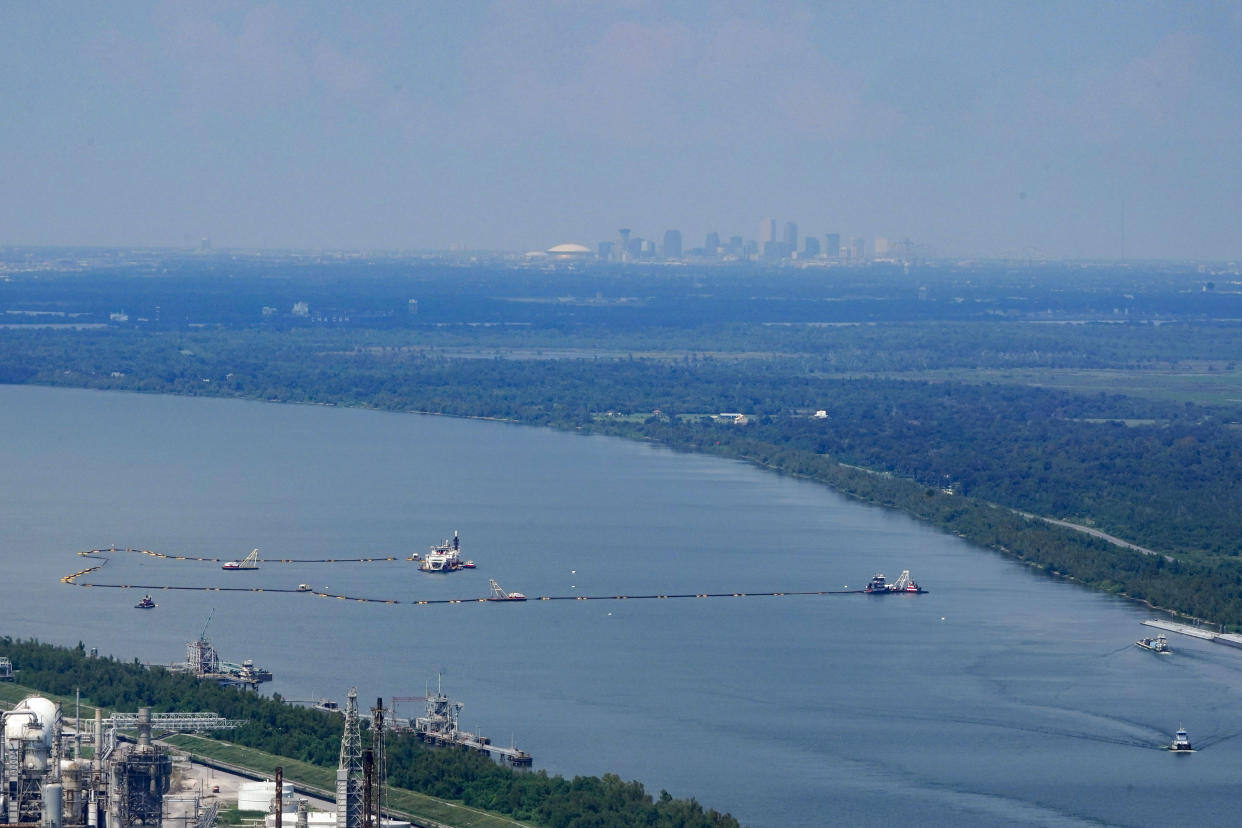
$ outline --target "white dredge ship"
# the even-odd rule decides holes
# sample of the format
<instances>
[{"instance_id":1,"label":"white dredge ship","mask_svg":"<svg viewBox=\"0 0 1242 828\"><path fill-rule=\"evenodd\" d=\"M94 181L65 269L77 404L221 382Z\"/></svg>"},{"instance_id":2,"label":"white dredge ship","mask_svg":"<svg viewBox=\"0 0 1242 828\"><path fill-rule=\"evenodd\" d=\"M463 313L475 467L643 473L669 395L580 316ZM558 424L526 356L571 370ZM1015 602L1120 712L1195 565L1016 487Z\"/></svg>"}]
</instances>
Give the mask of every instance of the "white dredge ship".
<instances>
[{"instance_id":1,"label":"white dredge ship","mask_svg":"<svg viewBox=\"0 0 1242 828\"><path fill-rule=\"evenodd\" d=\"M460 554L460 543L458 534L455 530L452 540L446 539L440 543L431 547L429 553L422 558L419 563L419 570L423 572L442 573L452 572L461 569L472 569L476 567L473 561L463 559Z\"/></svg>"}]
</instances>

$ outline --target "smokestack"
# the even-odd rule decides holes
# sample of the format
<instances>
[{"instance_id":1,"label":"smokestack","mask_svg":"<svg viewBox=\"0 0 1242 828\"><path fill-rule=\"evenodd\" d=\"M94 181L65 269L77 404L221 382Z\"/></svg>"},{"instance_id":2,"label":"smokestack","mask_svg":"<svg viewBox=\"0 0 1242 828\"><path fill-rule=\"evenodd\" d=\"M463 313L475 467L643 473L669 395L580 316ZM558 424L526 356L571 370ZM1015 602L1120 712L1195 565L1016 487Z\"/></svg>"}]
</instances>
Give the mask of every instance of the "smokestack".
<instances>
[{"instance_id":1,"label":"smokestack","mask_svg":"<svg viewBox=\"0 0 1242 828\"><path fill-rule=\"evenodd\" d=\"M364 753L363 759L364 779L363 823L364 828L373 828L373 801L372 797L374 761L372 750L368 749Z\"/></svg>"},{"instance_id":2,"label":"smokestack","mask_svg":"<svg viewBox=\"0 0 1242 828\"><path fill-rule=\"evenodd\" d=\"M151 709L148 707L139 707L137 715L137 745L141 748L149 748L150 744L151 728Z\"/></svg>"}]
</instances>

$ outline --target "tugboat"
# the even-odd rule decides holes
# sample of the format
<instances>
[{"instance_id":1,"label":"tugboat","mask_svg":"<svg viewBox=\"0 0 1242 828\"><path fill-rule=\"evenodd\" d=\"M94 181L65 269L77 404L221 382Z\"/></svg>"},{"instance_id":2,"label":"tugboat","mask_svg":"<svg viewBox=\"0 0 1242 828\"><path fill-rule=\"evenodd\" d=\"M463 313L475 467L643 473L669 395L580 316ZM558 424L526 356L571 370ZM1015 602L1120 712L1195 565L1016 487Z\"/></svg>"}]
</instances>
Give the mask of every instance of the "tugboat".
<instances>
[{"instance_id":1,"label":"tugboat","mask_svg":"<svg viewBox=\"0 0 1242 828\"><path fill-rule=\"evenodd\" d=\"M142 609L151 609L156 607L157 605L153 600L149 594L143 597L135 606L135 608Z\"/></svg>"},{"instance_id":2,"label":"tugboat","mask_svg":"<svg viewBox=\"0 0 1242 828\"><path fill-rule=\"evenodd\" d=\"M911 579L909 570L904 570L896 581L890 584L882 573L877 573L862 591L867 594L893 594L897 593L914 594L920 594L928 592Z\"/></svg>"},{"instance_id":3,"label":"tugboat","mask_svg":"<svg viewBox=\"0 0 1242 828\"><path fill-rule=\"evenodd\" d=\"M1188 737L1187 731L1183 728L1179 727L1168 749L1172 752L1195 752Z\"/></svg>"},{"instance_id":4,"label":"tugboat","mask_svg":"<svg viewBox=\"0 0 1242 828\"><path fill-rule=\"evenodd\" d=\"M492 595L485 600L492 602L522 601L526 601L527 597L523 593L517 592L507 592L501 588L497 582L493 579L489 579L492 591Z\"/></svg>"},{"instance_id":5,"label":"tugboat","mask_svg":"<svg viewBox=\"0 0 1242 828\"><path fill-rule=\"evenodd\" d=\"M1156 653L1162 655L1167 655L1171 654L1167 639L1164 634L1160 634L1153 638L1144 638L1137 641L1136 646Z\"/></svg>"}]
</instances>

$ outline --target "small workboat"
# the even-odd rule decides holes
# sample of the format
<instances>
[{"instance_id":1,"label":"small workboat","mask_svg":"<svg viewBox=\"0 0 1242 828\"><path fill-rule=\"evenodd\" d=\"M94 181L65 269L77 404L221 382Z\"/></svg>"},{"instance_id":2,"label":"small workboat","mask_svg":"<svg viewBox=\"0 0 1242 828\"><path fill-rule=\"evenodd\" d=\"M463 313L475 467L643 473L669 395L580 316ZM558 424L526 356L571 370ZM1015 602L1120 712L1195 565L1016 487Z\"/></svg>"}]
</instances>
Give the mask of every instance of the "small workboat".
<instances>
[{"instance_id":1,"label":"small workboat","mask_svg":"<svg viewBox=\"0 0 1242 828\"><path fill-rule=\"evenodd\" d=\"M1137 641L1135 646L1163 655L1171 654L1166 635L1160 634L1153 638L1144 638Z\"/></svg>"},{"instance_id":2,"label":"small workboat","mask_svg":"<svg viewBox=\"0 0 1242 828\"><path fill-rule=\"evenodd\" d=\"M1173 752L1194 752L1186 730L1179 727L1168 749Z\"/></svg>"}]
</instances>

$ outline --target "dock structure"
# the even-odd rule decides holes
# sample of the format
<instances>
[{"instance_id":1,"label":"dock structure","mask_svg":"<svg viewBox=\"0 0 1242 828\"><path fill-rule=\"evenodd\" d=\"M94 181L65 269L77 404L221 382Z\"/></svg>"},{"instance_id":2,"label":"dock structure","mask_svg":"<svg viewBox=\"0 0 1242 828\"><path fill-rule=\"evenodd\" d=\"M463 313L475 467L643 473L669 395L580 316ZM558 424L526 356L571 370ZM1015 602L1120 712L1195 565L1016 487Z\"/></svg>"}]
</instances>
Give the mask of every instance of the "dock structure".
<instances>
[{"instance_id":1,"label":"dock structure","mask_svg":"<svg viewBox=\"0 0 1242 828\"><path fill-rule=\"evenodd\" d=\"M248 659L239 664L222 660L207 636L207 630L214 615L214 608L207 619L197 640L188 642L185 661L179 664L170 664L169 669L179 672L187 672L201 679L214 681L222 686L228 686L256 688L258 684L272 680L273 676L270 671L254 665L253 661Z\"/></svg>"},{"instance_id":2,"label":"dock structure","mask_svg":"<svg viewBox=\"0 0 1242 828\"><path fill-rule=\"evenodd\" d=\"M490 738L459 729L459 715L463 705L448 698L438 687L435 695L428 694L425 714L414 720L413 729L417 738L429 745L445 747L459 747L483 753L516 767L530 767L533 763L533 758L530 754L515 747L502 747L491 743Z\"/></svg>"},{"instance_id":3,"label":"dock structure","mask_svg":"<svg viewBox=\"0 0 1242 828\"><path fill-rule=\"evenodd\" d=\"M272 680L272 675L270 671L255 666L250 659L238 664L221 659L209 640L203 637L187 643L187 655L184 663L171 665L171 669L188 672L201 679L213 681L221 685L255 688L258 684Z\"/></svg>"},{"instance_id":4,"label":"dock structure","mask_svg":"<svg viewBox=\"0 0 1242 828\"><path fill-rule=\"evenodd\" d=\"M1149 619L1141 622L1143 625L1171 632L1242 649L1242 635L1214 631L1203 627L1156 619Z\"/></svg>"}]
</instances>

